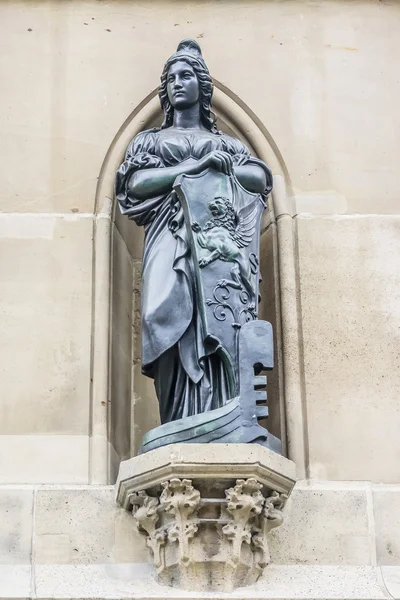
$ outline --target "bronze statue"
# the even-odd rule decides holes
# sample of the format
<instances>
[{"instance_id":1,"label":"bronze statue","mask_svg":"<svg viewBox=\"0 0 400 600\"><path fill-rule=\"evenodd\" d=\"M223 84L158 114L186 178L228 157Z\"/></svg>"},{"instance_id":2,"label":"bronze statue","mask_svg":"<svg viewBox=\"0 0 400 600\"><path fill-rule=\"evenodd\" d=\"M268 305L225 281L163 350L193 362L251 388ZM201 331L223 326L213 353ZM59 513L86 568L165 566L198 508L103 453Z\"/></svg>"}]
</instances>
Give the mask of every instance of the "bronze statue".
<instances>
[{"instance_id":1,"label":"bronze statue","mask_svg":"<svg viewBox=\"0 0 400 600\"><path fill-rule=\"evenodd\" d=\"M253 157L242 142L219 131L211 107L213 84L198 43L192 40L183 40L164 66L159 93L164 119L161 127L141 132L132 141L127 150L125 160L117 172L116 195L122 212L145 229L142 288L142 368L144 375L154 378L162 425L185 419L223 408L239 395L238 331L244 322L256 319L258 287L258 256L259 222L264 205L263 200L272 189L272 174L263 162ZM211 318L208 309L213 310L216 326L224 327L223 334L205 322ZM226 325L226 313L230 310L233 316L231 325ZM186 193L195 200L186 200Z\"/></svg>"}]
</instances>

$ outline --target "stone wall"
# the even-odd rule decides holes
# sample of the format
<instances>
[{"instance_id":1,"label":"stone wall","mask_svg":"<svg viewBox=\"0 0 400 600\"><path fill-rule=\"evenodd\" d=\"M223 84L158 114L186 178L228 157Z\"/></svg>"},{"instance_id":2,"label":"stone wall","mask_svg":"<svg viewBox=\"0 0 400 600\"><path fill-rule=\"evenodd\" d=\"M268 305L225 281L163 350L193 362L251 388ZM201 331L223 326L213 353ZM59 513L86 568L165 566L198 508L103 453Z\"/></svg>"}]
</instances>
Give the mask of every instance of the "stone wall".
<instances>
[{"instance_id":1,"label":"stone wall","mask_svg":"<svg viewBox=\"0 0 400 600\"><path fill-rule=\"evenodd\" d=\"M287 401L280 416L275 412L273 428L287 429L287 452L298 464L301 481L292 497L288 524L274 534L273 560L280 569L300 566L373 569L372 595L378 580L375 567L394 570L400 566L400 529L398 513L400 470L399 411L400 371L399 354L400 152L399 81L396 57L400 55L400 4L394 0L270 1L108 1L2 0L0 6L2 89L0 103L2 185L0 195L0 310L1 314L0 499L5 527L0 554L0 597L57 597L65 597L61 582L86 577L77 565L111 574L104 564L118 564L118 579L127 581L146 559L142 543L125 531L125 517L114 506L110 486L91 487L88 483L113 483L120 460L136 452L143 432L158 423L152 384L139 374L137 315L142 234L134 225L113 217L112 192L96 197L105 162L132 112L157 86L163 62L182 38L192 37L200 42L211 72L223 88L259 120L276 161L272 166L278 182L285 181L284 207L275 195L275 219L263 244L265 273L276 278L277 295L268 297L265 308L276 325L281 371L273 387ZM288 375L295 355L284 331L296 329L297 384ZM59 592L39 584L44 570L58 578ZM284 234L292 246L292 273L282 244ZM313 570L313 577L327 585L330 572ZM98 324L111 314L109 332ZM269 592L261 587L253 597L267 597ZM39 564L32 577L29 564ZM71 513L59 514L63 503Z\"/></svg>"},{"instance_id":2,"label":"stone wall","mask_svg":"<svg viewBox=\"0 0 400 600\"><path fill-rule=\"evenodd\" d=\"M0 489L0 598L66 599L84 600L95 598L111 600L134 598L227 598L225 594L192 594L154 584L144 538L135 531L131 515L115 504L115 489L111 486L82 486L16 486ZM272 560L258 584L237 590L230 598L315 598L372 599L389 598L385 585L397 599L400 555L400 521L398 510L400 499L400 487L376 485L365 483L313 483L302 482L297 484L289 500L285 523L270 534L270 548Z\"/></svg>"},{"instance_id":3,"label":"stone wall","mask_svg":"<svg viewBox=\"0 0 400 600\"><path fill-rule=\"evenodd\" d=\"M3 482L87 482L91 479L89 438L93 432L91 401L92 274L95 189L102 162L117 132L131 112L156 86L163 61L183 36L200 39L212 74L246 103L263 123L283 157L289 191L294 194L304 349L305 401L311 476L318 478L399 481L399 465L385 459L396 448L396 403L400 378L396 356L396 284L399 170L397 166L399 147L397 104L400 86L395 69L386 67L399 50L400 11L397 2L319 2L188 3L84 2L0 2L4 49L0 61L2 76L2 155L3 179L0 215L3 359L0 455L11 451L15 458L14 468L3 468L0 477ZM130 278L116 238L113 243L114 256L119 258L113 274L124 273L124 289L113 309L112 358L125 373L116 375L112 413L118 403L129 403L129 341L115 340L130 327L131 316L118 324L116 308L130 304ZM126 458L132 445L130 429L118 436L119 454ZM140 235L132 226L129 237ZM64 460L54 464L54 453Z\"/></svg>"}]
</instances>

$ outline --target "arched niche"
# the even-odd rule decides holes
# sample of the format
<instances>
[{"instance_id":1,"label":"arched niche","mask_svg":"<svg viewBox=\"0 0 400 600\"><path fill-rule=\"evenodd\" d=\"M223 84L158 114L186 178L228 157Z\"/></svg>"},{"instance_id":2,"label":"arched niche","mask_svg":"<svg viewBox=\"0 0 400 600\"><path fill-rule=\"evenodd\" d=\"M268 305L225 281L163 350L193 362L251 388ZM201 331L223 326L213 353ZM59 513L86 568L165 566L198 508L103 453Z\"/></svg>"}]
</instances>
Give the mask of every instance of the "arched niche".
<instances>
[{"instance_id":1,"label":"arched niche","mask_svg":"<svg viewBox=\"0 0 400 600\"><path fill-rule=\"evenodd\" d=\"M140 275L144 231L119 213L113 194L115 173L122 160L129 142L138 132L160 124L162 116L156 89L134 111L123 124L112 142L102 166L96 191L94 245L94 283L91 414L91 482L96 483L115 482L119 462L136 454L143 434L158 423L158 408L152 381L140 373ZM283 250L279 246L279 218L287 217L292 221L293 211L290 179L282 157L273 139L265 127L246 105L222 84L214 80L215 87L213 105L220 129L242 140L253 153L269 165L274 175L274 192L269 201L269 210L265 212L262 228L260 256L262 279L259 316L273 323L275 335L275 368L268 378L268 399L270 410L267 428L283 440L283 451L287 454L286 439L287 405L285 401L285 379L291 370L285 367L284 352L285 314L282 298L293 305L290 296L298 297L296 278L291 272L288 279L293 279L289 295L287 282L282 297L282 273L279 257ZM284 254L289 252L288 273L295 262L294 249L289 248L290 240L285 242ZM304 429L304 423L300 423L300 429Z\"/></svg>"}]
</instances>

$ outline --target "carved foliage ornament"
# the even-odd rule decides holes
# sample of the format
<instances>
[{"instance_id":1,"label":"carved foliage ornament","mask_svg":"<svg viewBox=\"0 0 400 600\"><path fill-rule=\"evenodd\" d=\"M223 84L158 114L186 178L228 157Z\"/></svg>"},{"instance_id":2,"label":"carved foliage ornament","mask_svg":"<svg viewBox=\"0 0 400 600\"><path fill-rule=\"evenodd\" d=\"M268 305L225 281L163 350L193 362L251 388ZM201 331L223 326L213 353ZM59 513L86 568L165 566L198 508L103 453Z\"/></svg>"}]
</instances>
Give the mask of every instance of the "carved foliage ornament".
<instances>
[{"instance_id":1,"label":"carved foliage ornament","mask_svg":"<svg viewBox=\"0 0 400 600\"><path fill-rule=\"evenodd\" d=\"M163 491L160 497L160 506L168 513L173 515L174 519L172 523L168 528L168 540L172 542L178 542L181 561L183 565L190 563L189 542L198 531L198 520L195 516L200 500L200 492L193 487L191 480L174 478L172 480L162 483Z\"/></svg>"},{"instance_id":2,"label":"carved foliage ornament","mask_svg":"<svg viewBox=\"0 0 400 600\"><path fill-rule=\"evenodd\" d=\"M139 531L147 536L147 546L150 548L160 581L173 585L177 580L182 584L191 567L195 567L201 561L210 571L210 581L212 581L212 568L218 562L224 565L224 588L228 591L235 587L235 577L238 572L243 576L243 572L247 572L247 583L255 582L265 566L270 562L267 535L270 530L283 522L283 510L288 495L273 491L265 498L262 493L262 485L254 478L238 479L235 486L225 490L225 499L215 498L202 500L200 493L188 479L174 478L162 483L162 491L159 496L151 497L144 490L131 495L132 512ZM201 518L201 502L219 507L219 515L214 519ZM243 543L252 555L251 565L243 554ZM214 521L216 525L210 539L209 521ZM219 545L218 552L214 551ZM210 557L216 557L214 561Z\"/></svg>"}]
</instances>

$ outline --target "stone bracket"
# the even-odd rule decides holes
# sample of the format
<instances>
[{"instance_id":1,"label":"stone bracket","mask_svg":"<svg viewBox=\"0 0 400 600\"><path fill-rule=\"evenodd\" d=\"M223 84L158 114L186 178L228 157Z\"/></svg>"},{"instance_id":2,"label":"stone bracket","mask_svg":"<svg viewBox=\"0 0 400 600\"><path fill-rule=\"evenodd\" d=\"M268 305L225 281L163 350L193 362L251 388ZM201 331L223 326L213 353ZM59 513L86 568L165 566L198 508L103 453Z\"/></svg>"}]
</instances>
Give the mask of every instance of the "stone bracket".
<instances>
[{"instance_id":1,"label":"stone bracket","mask_svg":"<svg viewBox=\"0 0 400 600\"><path fill-rule=\"evenodd\" d=\"M117 500L132 513L137 528L146 538L159 583L188 590L229 592L237 587L255 583L264 569L271 561L268 545L268 532L283 523L285 503L295 483L293 463L263 447L244 444L209 445L199 444L180 444L158 449L130 460L121 466L120 477L117 483ZM173 476L180 471L188 475L191 465L195 467L190 478ZM159 474L170 472L170 477L160 481ZM218 458L222 461L223 469L217 469ZM197 464L193 461L197 451ZM129 466L131 473L127 478Z\"/></svg>"}]
</instances>

